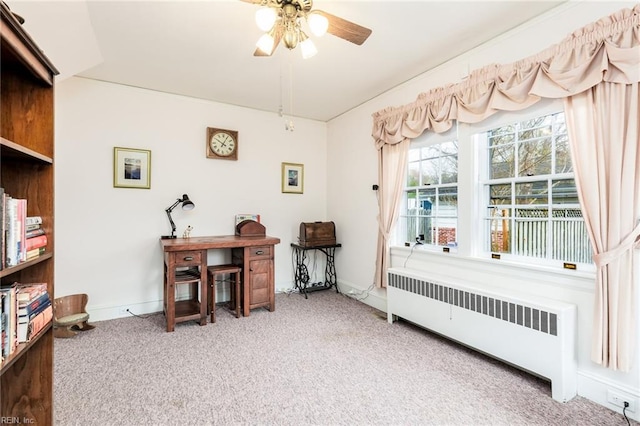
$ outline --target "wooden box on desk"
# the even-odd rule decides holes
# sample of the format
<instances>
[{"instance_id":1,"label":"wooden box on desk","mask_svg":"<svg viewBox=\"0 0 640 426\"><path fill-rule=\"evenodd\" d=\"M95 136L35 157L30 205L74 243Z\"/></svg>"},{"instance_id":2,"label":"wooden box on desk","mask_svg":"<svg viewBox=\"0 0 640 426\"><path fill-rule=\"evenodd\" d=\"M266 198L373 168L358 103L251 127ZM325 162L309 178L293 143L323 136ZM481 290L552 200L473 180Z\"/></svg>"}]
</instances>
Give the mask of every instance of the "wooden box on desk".
<instances>
[{"instance_id":1,"label":"wooden box on desk","mask_svg":"<svg viewBox=\"0 0 640 426\"><path fill-rule=\"evenodd\" d=\"M235 233L237 236L254 237L266 237L266 230L264 226L258 222L251 220L244 220L236 225Z\"/></svg>"}]
</instances>

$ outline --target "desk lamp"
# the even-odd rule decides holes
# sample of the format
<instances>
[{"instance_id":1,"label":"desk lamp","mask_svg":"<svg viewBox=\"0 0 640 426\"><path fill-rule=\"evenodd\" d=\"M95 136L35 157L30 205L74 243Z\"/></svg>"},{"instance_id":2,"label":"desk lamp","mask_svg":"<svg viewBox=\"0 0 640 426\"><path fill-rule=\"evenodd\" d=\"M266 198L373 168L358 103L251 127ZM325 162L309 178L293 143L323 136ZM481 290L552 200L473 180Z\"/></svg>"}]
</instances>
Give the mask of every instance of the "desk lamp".
<instances>
[{"instance_id":1,"label":"desk lamp","mask_svg":"<svg viewBox=\"0 0 640 426\"><path fill-rule=\"evenodd\" d=\"M193 202L189 198L187 194L183 194L182 198L178 198L174 203L165 210L170 222L172 230L171 235L162 236L161 239L172 239L176 238L175 234L176 228L175 224L172 219L171 213L178 204L182 203L182 210L192 210L195 206Z\"/></svg>"}]
</instances>

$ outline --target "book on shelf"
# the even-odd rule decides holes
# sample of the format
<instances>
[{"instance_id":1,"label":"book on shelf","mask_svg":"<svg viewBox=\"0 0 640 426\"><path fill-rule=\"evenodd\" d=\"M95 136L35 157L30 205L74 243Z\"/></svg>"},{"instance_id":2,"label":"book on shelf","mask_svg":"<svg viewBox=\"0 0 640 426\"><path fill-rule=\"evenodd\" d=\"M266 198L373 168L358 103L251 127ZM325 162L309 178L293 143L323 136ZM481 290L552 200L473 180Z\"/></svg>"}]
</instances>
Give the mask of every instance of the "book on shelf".
<instances>
[{"instance_id":1,"label":"book on shelf","mask_svg":"<svg viewBox=\"0 0 640 426\"><path fill-rule=\"evenodd\" d=\"M42 321L47 321L47 317L50 320L52 316L52 305L47 293L46 303L39 305L34 311L29 314L19 315L17 323L18 323L17 334L17 343L23 343L28 342L30 338L37 334L47 324Z\"/></svg>"},{"instance_id":2,"label":"book on shelf","mask_svg":"<svg viewBox=\"0 0 640 426\"><path fill-rule=\"evenodd\" d=\"M43 234L44 232L44 231L41 224L33 224L29 225L26 225L25 228L27 232L31 231L42 230Z\"/></svg>"},{"instance_id":3,"label":"book on shelf","mask_svg":"<svg viewBox=\"0 0 640 426\"><path fill-rule=\"evenodd\" d=\"M5 200L6 195L4 188L0 186L0 270L4 269L5 265L5 239L6 235L5 230L6 223Z\"/></svg>"},{"instance_id":4,"label":"book on shelf","mask_svg":"<svg viewBox=\"0 0 640 426\"><path fill-rule=\"evenodd\" d=\"M252 220L258 222L260 222L260 215L258 214L237 214L235 217L235 225L237 225L241 222L245 220Z\"/></svg>"},{"instance_id":5,"label":"book on shelf","mask_svg":"<svg viewBox=\"0 0 640 426\"><path fill-rule=\"evenodd\" d=\"M42 255L46 252L46 247L40 247L27 251L27 255L26 260L28 261L36 258Z\"/></svg>"},{"instance_id":6,"label":"book on shelf","mask_svg":"<svg viewBox=\"0 0 640 426\"><path fill-rule=\"evenodd\" d=\"M6 253L4 258L5 262L4 267L15 266L21 262L26 260L26 231L25 226L27 207L27 200L15 198L7 195L4 199L5 216L4 217L5 241L4 248Z\"/></svg>"},{"instance_id":7,"label":"book on shelf","mask_svg":"<svg viewBox=\"0 0 640 426\"><path fill-rule=\"evenodd\" d=\"M45 309L38 314L30 323L27 333L27 341L29 341L41 331L52 321L53 317L53 307L50 303Z\"/></svg>"},{"instance_id":8,"label":"book on shelf","mask_svg":"<svg viewBox=\"0 0 640 426\"><path fill-rule=\"evenodd\" d=\"M9 196L5 199L6 205L6 266L16 266L18 263L18 255L17 246L18 242L17 229L18 231L17 222L17 200Z\"/></svg>"},{"instance_id":9,"label":"book on shelf","mask_svg":"<svg viewBox=\"0 0 640 426\"><path fill-rule=\"evenodd\" d=\"M29 316L39 311L44 306L51 304L51 301L48 292L45 292L31 300L25 301L18 301L18 316Z\"/></svg>"},{"instance_id":10,"label":"book on shelf","mask_svg":"<svg viewBox=\"0 0 640 426\"><path fill-rule=\"evenodd\" d=\"M48 287L47 283L16 283L17 289L17 297L18 303L31 301L35 299L44 293L48 292Z\"/></svg>"},{"instance_id":11,"label":"book on shelf","mask_svg":"<svg viewBox=\"0 0 640 426\"><path fill-rule=\"evenodd\" d=\"M33 225L37 227L30 230L28 225L26 228L26 237L27 239L43 235L45 235L45 233L44 229L42 229L41 225Z\"/></svg>"},{"instance_id":12,"label":"book on shelf","mask_svg":"<svg viewBox=\"0 0 640 426\"><path fill-rule=\"evenodd\" d=\"M18 199L18 262L26 261L26 231L25 227L27 215L27 199Z\"/></svg>"},{"instance_id":13,"label":"book on shelf","mask_svg":"<svg viewBox=\"0 0 640 426\"><path fill-rule=\"evenodd\" d=\"M41 216L30 216L25 218L25 223L27 226L32 225L40 225L44 222L43 221Z\"/></svg>"},{"instance_id":14,"label":"book on shelf","mask_svg":"<svg viewBox=\"0 0 640 426\"><path fill-rule=\"evenodd\" d=\"M46 247L48 241L47 240L47 236L45 235L40 235L30 238L26 239L25 250L25 261L26 259L26 253L29 251L37 248Z\"/></svg>"},{"instance_id":15,"label":"book on shelf","mask_svg":"<svg viewBox=\"0 0 640 426\"><path fill-rule=\"evenodd\" d=\"M0 288L0 292L3 296L2 298L3 302L0 308L0 314L3 318L4 330L5 336L2 351L2 357L5 359L11 355L15 350L17 346L17 321L18 317L17 312L18 307L17 302L17 284L14 283L9 285L4 285Z\"/></svg>"},{"instance_id":16,"label":"book on shelf","mask_svg":"<svg viewBox=\"0 0 640 426\"><path fill-rule=\"evenodd\" d=\"M6 317L4 314L4 309L5 293L0 291L0 361L4 361L5 357L4 349L5 347L5 343L7 336L7 331Z\"/></svg>"}]
</instances>

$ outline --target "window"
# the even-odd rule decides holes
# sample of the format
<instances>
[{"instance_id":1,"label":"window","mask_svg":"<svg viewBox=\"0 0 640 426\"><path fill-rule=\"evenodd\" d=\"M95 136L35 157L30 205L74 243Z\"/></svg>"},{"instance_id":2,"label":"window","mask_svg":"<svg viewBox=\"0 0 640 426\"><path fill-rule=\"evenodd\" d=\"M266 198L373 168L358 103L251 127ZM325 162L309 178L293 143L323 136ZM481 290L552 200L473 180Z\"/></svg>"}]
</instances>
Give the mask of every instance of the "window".
<instances>
[{"instance_id":1,"label":"window","mask_svg":"<svg viewBox=\"0 0 640 426\"><path fill-rule=\"evenodd\" d=\"M457 236L458 201L457 196L458 166L458 141L450 141L425 147L414 147L409 150L408 158L407 179L404 197L403 210L400 215L399 222L400 236L407 242L415 242L416 238L427 244L436 246L455 245Z\"/></svg>"},{"instance_id":2,"label":"window","mask_svg":"<svg viewBox=\"0 0 640 426\"><path fill-rule=\"evenodd\" d=\"M485 212L484 219L484 243L486 251L530 258L577 263L591 263L592 251L579 204L570 156L568 138L564 113L556 113L497 127L476 136L477 140L484 141L484 171L486 178L483 184Z\"/></svg>"}]
</instances>

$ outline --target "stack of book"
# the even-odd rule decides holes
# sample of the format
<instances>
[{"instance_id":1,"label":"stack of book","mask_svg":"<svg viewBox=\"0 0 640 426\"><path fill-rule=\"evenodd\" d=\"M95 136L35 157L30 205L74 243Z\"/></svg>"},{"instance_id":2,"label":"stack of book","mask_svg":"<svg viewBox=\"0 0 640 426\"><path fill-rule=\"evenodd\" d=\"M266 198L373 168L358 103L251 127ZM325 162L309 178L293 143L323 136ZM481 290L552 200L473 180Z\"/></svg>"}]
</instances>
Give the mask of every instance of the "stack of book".
<instances>
[{"instance_id":1,"label":"stack of book","mask_svg":"<svg viewBox=\"0 0 640 426\"><path fill-rule=\"evenodd\" d=\"M2 361L10 356L20 344L28 342L39 333L53 320L53 306L48 292L46 283L14 283L7 286L0 287L0 345Z\"/></svg>"},{"instance_id":2,"label":"stack of book","mask_svg":"<svg viewBox=\"0 0 640 426\"><path fill-rule=\"evenodd\" d=\"M45 253L47 244L47 237L43 228L42 227L42 218L39 216L31 216L25 218L26 230L26 245L25 249L26 255L25 260L30 260L39 256Z\"/></svg>"},{"instance_id":3,"label":"stack of book","mask_svg":"<svg viewBox=\"0 0 640 426\"><path fill-rule=\"evenodd\" d=\"M27 200L13 197L5 192L4 188L0 188L0 269L17 265L22 262L36 258L45 252L47 244L47 238L42 227L42 216L27 216Z\"/></svg>"}]
</instances>

